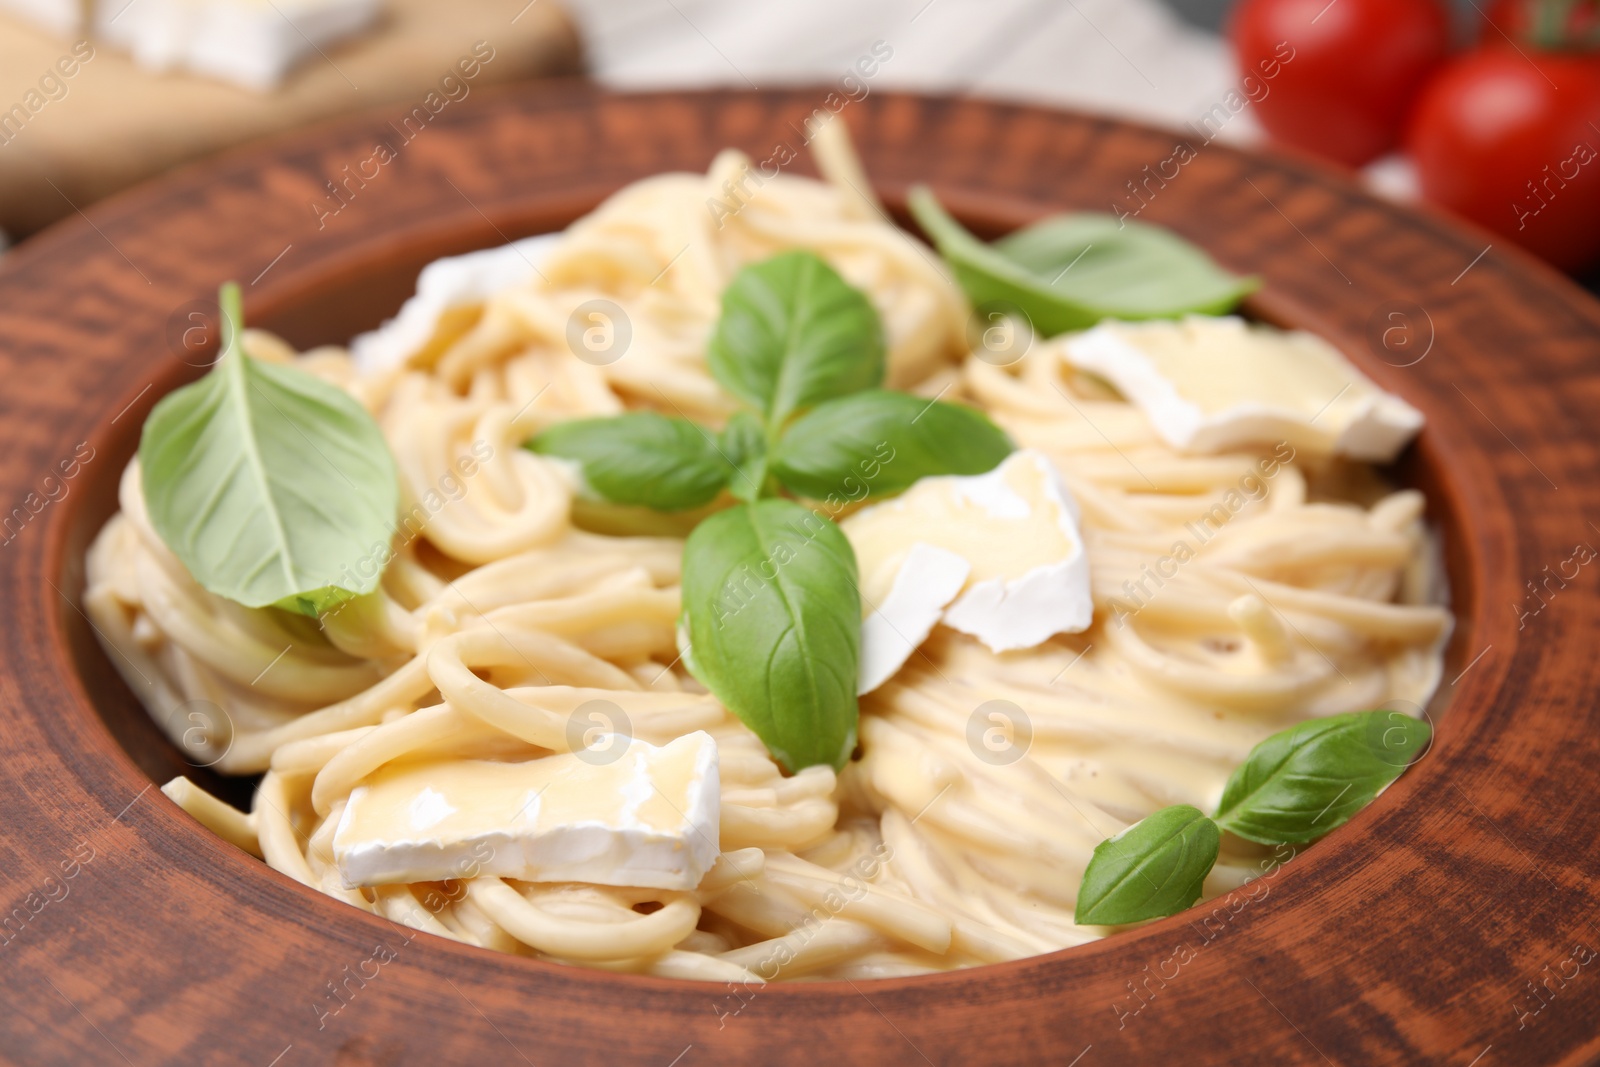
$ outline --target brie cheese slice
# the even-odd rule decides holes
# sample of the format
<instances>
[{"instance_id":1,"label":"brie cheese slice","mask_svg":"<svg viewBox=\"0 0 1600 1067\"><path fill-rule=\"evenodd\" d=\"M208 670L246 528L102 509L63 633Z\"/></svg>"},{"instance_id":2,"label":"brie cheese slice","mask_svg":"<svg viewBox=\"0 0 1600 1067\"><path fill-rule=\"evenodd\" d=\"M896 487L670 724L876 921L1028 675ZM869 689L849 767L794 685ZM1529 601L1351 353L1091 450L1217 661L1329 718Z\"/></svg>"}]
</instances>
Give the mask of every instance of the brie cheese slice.
<instances>
[{"instance_id":1,"label":"brie cheese slice","mask_svg":"<svg viewBox=\"0 0 1600 1067\"><path fill-rule=\"evenodd\" d=\"M1421 412L1375 385L1328 342L1310 333L1249 324L1239 318L1191 316L1177 322L1107 322L1066 341L1062 350L1071 365L1103 377L1145 413L1156 432L1178 451L1212 453L1282 441L1313 455L1340 455L1371 462L1391 462L1424 424Z\"/></svg>"},{"instance_id":2,"label":"brie cheese slice","mask_svg":"<svg viewBox=\"0 0 1600 1067\"><path fill-rule=\"evenodd\" d=\"M51 34L60 37L76 37L85 23L85 4L79 0L0 0L0 10L20 17ZM115 3L127 0L109 0Z\"/></svg>"},{"instance_id":3,"label":"brie cheese slice","mask_svg":"<svg viewBox=\"0 0 1600 1067\"><path fill-rule=\"evenodd\" d=\"M904 553L895 553L873 563L878 573L873 579L862 573L864 619L862 625L858 685L858 696L876 689L893 676L928 636L948 605L961 591L972 568L966 559L954 552L917 541ZM866 589L886 576L891 583L886 594L869 602L877 607L869 610Z\"/></svg>"},{"instance_id":4,"label":"brie cheese slice","mask_svg":"<svg viewBox=\"0 0 1600 1067\"><path fill-rule=\"evenodd\" d=\"M377 19L381 0L115 0L108 0L96 6L96 34L114 44L129 50L138 63L153 70L184 69L262 92L275 88L292 68L335 42L363 30Z\"/></svg>"},{"instance_id":5,"label":"brie cheese slice","mask_svg":"<svg viewBox=\"0 0 1600 1067\"><path fill-rule=\"evenodd\" d=\"M570 882L680 890L693 889L717 859L720 825L720 791L717 745L708 733L695 731L660 747L615 734L588 750L517 763L465 759L395 763L380 769L353 791L334 834L333 856L346 887L444 880L490 875L539 882Z\"/></svg>"},{"instance_id":6,"label":"brie cheese slice","mask_svg":"<svg viewBox=\"0 0 1600 1067\"><path fill-rule=\"evenodd\" d=\"M1034 646L1057 633L1083 631L1093 621L1088 561L1078 526L1078 508L1047 456L1026 449L1013 454L992 471L977 476L940 476L921 479L901 496L858 512L840 524L856 553L867 615L862 630L860 693L870 691L895 673L938 621L976 637L996 653Z\"/></svg>"},{"instance_id":7,"label":"brie cheese slice","mask_svg":"<svg viewBox=\"0 0 1600 1067\"><path fill-rule=\"evenodd\" d=\"M460 326L457 321L497 292L528 282L562 235L548 234L518 240L510 244L437 260L425 266L419 274L416 293L403 304L398 314L377 329L357 336L349 346L355 364L364 373L396 367Z\"/></svg>"}]
</instances>

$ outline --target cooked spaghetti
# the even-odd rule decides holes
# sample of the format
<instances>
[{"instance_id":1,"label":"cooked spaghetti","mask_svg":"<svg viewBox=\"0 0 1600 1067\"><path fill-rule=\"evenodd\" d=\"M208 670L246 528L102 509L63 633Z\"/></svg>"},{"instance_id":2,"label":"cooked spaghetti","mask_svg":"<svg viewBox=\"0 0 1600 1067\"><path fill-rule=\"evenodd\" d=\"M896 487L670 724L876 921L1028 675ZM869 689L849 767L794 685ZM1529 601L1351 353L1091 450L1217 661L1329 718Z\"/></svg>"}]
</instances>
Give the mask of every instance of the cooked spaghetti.
<instances>
[{"instance_id":1,"label":"cooked spaghetti","mask_svg":"<svg viewBox=\"0 0 1600 1067\"><path fill-rule=\"evenodd\" d=\"M661 976L729 981L910 975L1014 959L1082 943L1107 932L1072 921L1079 882L1095 845L1166 804L1213 806L1230 771L1267 735L1310 717L1385 705L1417 710L1435 690L1449 622L1417 491L1391 491L1363 464L1299 458L1288 446L1201 457L1168 448L1139 410L1064 361L1061 338L1037 342L1006 367L972 354L966 299L938 258L882 215L847 147L825 131L816 140L825 181L770 177L732 210L708 211L750 168L745 156L724 151L705 175L667 174L630 185L566 231L530 281L495 294L397 367L360 367L340 348L297 353L269 334L248 332L243 344L257 360L292 362L353 394L379 421L400 469L403 512L379 590L316 618L241 606L202 590L151 528L136 459L123 476L120 507L89 551L86 607L129 685L192 759L229 774L263 776L247 815L180 781L167 791L201 822L303 884L409 927L503 952ZM1024 651L995 654L967 635L941 627L888 683L862 699L858 752L839 774L823 765L785 776L757 737L691 677L677 653L681 539L592 533L574 525L572 483L558 464L519 447L539 431L573 417L649 409L720 425L736 407L707 372L703 351L725 286L738 267L796 247L814 251L872 300L885 328L889 387L976 405L1017 442L1050 456L1079 504L1092 575L1094 625ZM568 716L592 700L608 701L653 745L703 729L720 752L720 857L696 889L681 892L469 876L435 882L346 889L331 857L332 836L354 788L395 761L539 759L571 750ZM573 310L597 298L616 303L632 325L626 357L604 365L575 358L566 337ZM1206 898L1236 887L1259 869L1265 849L1230 838L1203 889Z\"/></svg>"}]
</instances>

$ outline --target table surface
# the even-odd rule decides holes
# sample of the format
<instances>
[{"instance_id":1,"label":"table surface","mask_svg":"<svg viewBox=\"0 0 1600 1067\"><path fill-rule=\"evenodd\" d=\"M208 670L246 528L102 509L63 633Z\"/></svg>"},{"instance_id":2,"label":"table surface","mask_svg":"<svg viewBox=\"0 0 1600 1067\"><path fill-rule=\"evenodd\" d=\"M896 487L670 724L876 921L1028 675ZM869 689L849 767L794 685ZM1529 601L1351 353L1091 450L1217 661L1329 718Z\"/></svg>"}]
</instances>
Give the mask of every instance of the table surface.
<instances>
[{"instance_id":1,"label":"table surface","mask_svg":"<svg viewBox=\"0 0 1600 1067\"><path fill-rule=\"evenodd\" d=\"M383 15L374 30L308 59L273 93L258 93L196 76L151 73L111 46L95 41L92 57L64 80L65 94L46 101L14 137L0 142L0 229L18 239L134 183L247 141L355 111L390 103L397 122L419 104L480 40L493 56L467 86L468 97L473 88L579 69L579 44L564 10L557 3L514 0L385 0ZM50 36L9 16L0 15L0 112L23 99L72 47L72 42Z\"/></svg>"}]
</instances>

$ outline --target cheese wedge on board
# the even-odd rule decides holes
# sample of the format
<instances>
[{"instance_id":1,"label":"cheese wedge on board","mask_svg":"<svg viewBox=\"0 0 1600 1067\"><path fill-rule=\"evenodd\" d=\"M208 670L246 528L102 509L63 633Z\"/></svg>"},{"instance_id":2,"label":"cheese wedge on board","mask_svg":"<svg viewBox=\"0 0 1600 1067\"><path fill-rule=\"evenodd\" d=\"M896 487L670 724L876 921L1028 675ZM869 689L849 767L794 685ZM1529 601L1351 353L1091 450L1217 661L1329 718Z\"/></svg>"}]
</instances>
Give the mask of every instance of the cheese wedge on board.
<instances>
[{"instance_id":1,"label":"cheese wedge on board","mask_svg":"<svg viewBox=\"0 0 1600 1067\"><path fill-rule=\"evenodd\" d=\"M293 68L312 57L321 58L332 45L373 25L380 11L382 0L102 0L96 5L93 19L96 36L130 52L139 64L153 70L187 70L262 93L274 89Z\"/></svg>"}]
</instances>

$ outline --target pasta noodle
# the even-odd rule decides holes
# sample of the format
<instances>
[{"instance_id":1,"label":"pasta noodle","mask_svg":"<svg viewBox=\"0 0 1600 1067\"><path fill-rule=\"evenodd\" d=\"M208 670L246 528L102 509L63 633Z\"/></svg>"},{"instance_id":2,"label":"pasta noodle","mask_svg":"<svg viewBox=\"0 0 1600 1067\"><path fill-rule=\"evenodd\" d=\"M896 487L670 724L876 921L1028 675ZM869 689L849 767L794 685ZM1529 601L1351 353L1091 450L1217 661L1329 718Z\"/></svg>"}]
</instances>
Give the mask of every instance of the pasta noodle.
<instances>
[{"instance_id":1,"label":"pasta noodle","mask_svg":"<svg viewBox=\"0 0 1600 1067\"><path fill-rule=\"evenodd\" d=\"M412 928L499 951L669 977L738 982L915 974L1006 960L1083 943L1104 932L1072 921L1077 887L1095 844L1168 803L1213 808L1228 774L1263 737L1303 719L1398 701L1415 710L1433 693L1450 622L1416 491L1391 492L1359 465L1301 460L1276 450L1187 457L1164 446L1139 411L1064 362L1060 339L1036 342L1009 367L970 353L965 299L935 256L881 216L847 147L825 129L817 143L827 183L780 175L719 221L705 206L750 164L725 151L705 175L665 174L627 187L565 233L533 282L501 292L401 367L360 368L339 348L297 355L275 337L252 331L244 343L258 359L291 361L347 389L377 416L399 465L403 518L377 591L317 620L238 606L201 590L151 529L134 460L122 478L120 508L89 550L86 606L129 684L195 762L262 778L250 814L239 813L179 779L167 792L201 822L303 884ZM944 628L889 683L863 699L859 755L839 774L819 766L785 777L756 737L691 678L676 654L680 539L588 532L573 523L573 491L559 466L519 446L541 429L571 417L647 409L719 423L735 409L707 372L703 352L723 288L737 268L789 248L813 249L873 300L887 331L888 386L977 404L1018 443L1050 455L1082 506L1096 612L1092 628L1003 656ZM693 892L527 883L463 872L451 881L356 890L343 888L330 854L333 829L354 787L392 761L452 758L531 759L566 751L572 711L592 699L611 701L652 744L704 729L721 752L721 857ZM596 298L618 304L632 327L626 357L602 365L575 358L565 339L571 313ZM1264 852L1231 838L1204 889L1207 898L1241 883ZM173 708L225 708L196 727Z\"/></svg>"}]
</instances>

